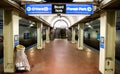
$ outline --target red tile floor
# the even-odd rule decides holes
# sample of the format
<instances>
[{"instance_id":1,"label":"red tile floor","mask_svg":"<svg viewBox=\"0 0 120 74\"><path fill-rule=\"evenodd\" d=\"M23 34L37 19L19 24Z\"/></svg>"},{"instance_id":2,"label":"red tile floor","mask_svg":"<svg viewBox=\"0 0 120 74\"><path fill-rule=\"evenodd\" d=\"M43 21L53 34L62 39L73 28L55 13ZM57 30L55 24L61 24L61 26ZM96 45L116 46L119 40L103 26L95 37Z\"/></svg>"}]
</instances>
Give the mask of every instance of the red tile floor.
<instances>
[{"instance_id":1,"label":"red tile floor","mask_svg":"<svg viewBox=\"0 0 120 74\"><path fill-rule=\"evenodd\" d=\"M45 45L45 48L41 50L36 48L36 47L31 48L31 49L26 51L26 53L28 57L29 62L31 67L31 71L29 72L17 72L14 74L100 74L98 70L99 59L99 55L96 53L85 47L83 51L81 51L76 48L76 44L72 44L72 43L66 40L55 40ZM2 67L1 65L0 67Z\"/></svg>"}]
</instances>

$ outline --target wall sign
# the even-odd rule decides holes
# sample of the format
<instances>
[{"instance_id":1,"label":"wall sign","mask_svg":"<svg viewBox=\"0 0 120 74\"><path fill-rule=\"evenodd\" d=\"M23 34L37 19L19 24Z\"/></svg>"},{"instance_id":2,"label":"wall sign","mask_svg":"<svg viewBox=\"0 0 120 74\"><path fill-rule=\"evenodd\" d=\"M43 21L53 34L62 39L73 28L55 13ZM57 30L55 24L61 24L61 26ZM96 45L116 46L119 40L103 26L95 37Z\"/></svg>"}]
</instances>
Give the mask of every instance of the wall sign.
<instances>
[{"instance_id":1,"label":"wall sign","mask_svg":"<svg viewBox=\"0 0 120 74\"><path fill-rule=\"evenodd\" d=\"M100 37L100 48L104 48L104 37Z\"/></svg>"},{"instance_id":2,"label":"wall sign","mask_svg":"<svg viewBox=\"0 0 120 74\"><path fill-rule=\"evenodd\" d=\"M100 33L98 33L97 36L97 40L100 40Z\"/></svg>"},{"instance_id":3,"label":"wall sign","mask_svg":"<svg viewBox=\"0 0 120 74\"><path fill-rule=\"evenodd\" d=\"M65 10L66 8L65 4L53 4L52 7L52 13L67 13L65 11L67 10Z\"/></svg>"},{"instance_id":4,"label":"wall sign","mask_svg":"<svg viewBox=\"0 0 120 74\"><path fill-rule=\"evenodd\" d=\"M52 12L52 5L50 4L26 4L26 14L51 14Z\"/></svg>"},{"instance_id":5,"label":"wall sign","mask_svg":"<svg viewBox=\"0 0 120 74\"><path fill-rule=\"evenodd\" d=\"M19 35L14 35L14 46L17 46L19 43Z\"/></svg>"}]
</instances>

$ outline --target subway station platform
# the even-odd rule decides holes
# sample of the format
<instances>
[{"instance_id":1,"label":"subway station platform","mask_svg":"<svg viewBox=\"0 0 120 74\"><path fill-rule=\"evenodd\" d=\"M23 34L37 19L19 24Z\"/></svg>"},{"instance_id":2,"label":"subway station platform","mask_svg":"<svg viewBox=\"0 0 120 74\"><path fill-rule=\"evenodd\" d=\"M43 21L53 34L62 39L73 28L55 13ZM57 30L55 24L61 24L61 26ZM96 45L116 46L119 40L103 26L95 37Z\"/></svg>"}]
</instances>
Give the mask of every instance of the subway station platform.
<instances>
[{"instance_id":1,"label":"subway station platform","mask_svg":"<svg viewBox=\"0 0 120 74\"><path fill-rule=\"evenodd\" d=\"M41 49L37 49L36 46L31 48L28 50L26 52L31 68L31 71L27 72L15 72L15 74L100 74L99 71L99 54L86 47L84 47L84 50L79 50L76 48L76 44L70 43L72 42L65 40L67 39L56 39L50 42L51 43L46 43L45 48ZM115 74L120 74L120 66L116 65ZM0 74L4 74L2 64L0 66L1 70L0 68Z\"/></svg>"},{"instance_id":2,"label":"subway station platform","mask_svg":"<svg viewBox=\"0 0 120 74\"><path fill-rule=\"evenodd\" d=\"M8 73L23 74L101 74L120 74L120 64L119 66L120 60L120 6L120 1L116 0L61 0L9 0L1 0L0 5L0 60L2 59L3 64L0 64L0 74ZM31 67L31 71L27 72L16 72L16 67L14 66L19 64L16 61L16 46L18 45L22 45L26 47L33 45L33 43L37 45L33 47L28 50L26 48L26 53ZM84 42L85 43L99 51L99 53L94 51L90 48L86 46L84 46ZM25 64L21 67L27 67Z\"/></svg>"}]
</instances>

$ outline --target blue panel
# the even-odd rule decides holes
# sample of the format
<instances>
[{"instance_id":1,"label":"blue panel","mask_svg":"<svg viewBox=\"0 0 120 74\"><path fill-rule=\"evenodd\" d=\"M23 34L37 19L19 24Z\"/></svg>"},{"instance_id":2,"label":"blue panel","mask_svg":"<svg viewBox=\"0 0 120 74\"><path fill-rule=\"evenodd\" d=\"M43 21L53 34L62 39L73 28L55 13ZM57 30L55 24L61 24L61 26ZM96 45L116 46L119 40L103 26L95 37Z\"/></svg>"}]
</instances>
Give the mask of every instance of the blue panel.
<instances>
[{"instance_id":1,"label":"blue panel","mask_svg":"<svg viewBox=\"0 0 120 74\"><path fill-rule=\"evenodd\" d=\"M50 4L26 4L26 14L48 14L52 13L52 5Z\"/></svg>"},{"instance_id":2,"label":"blue panel","mask_svg":"<svg viewBox=\"0 0 120 74\"><path fill-rule=\"evenodd\" d=\"M98 33L97 36L97 40L100 40L100 33Z\"/></svg>"},{"instance_id":3,"label":"blue panel","mask_svg":"<svg viewBox=\"0 0 120 74\"><path fill-rule=\"evenodd\" d=\"M120 26L116 26L116 30L120 30Z\"/></svg>"},{"instance_id":4,"label":"blue panel","mask_svg":"<svg viewBox=\"0 0 120 74\"><path fill-rule=\"evenodd\" d=\"M15 41L14 44L15 48L19 43L19 41Z\"/></svg>"},{"instance_id":5,"label":"blue panel","mask_svg":"<svg viewBox=\"0 0 120 74\"><path fill-rule=\"evenodd\" d=\"M93 14L93 5L91 4L66 4L66 13L69 14Z\"/></svg>"},{"instance_id":6,"label":"blue panel","mask_svg":"<svg viewBox=\"0 0 120 74\"><path fill-rule=\"evenodd\" d=\"M100 37L100 48L103 48L104 50L104 37Z\"/></svg>"},{"instance_id":7,"label":"blue panel","mask_svg":"<svg viewBox=\"0 0 120 74\"><path fill-rule=\"evenodd\" d=\"M102 43L100 43L100 48L104 48L104 44Z\"/></svg>"}]
</instances>

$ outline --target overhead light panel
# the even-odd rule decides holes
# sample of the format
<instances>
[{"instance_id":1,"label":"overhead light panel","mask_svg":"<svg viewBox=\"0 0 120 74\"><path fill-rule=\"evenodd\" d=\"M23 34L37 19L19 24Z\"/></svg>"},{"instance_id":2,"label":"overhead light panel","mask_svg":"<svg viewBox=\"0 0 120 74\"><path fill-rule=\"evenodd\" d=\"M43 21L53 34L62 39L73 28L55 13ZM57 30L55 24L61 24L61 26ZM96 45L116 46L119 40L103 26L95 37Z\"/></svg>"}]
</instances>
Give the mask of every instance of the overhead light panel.
<instances>
[{"instance_id":1,"label":"overhead light panel","mask_svg":"<svg viewBox=\"0 0 120 74\"><path fill-rule=\"evenodd\" d=\"M30 27L33 27L35 25L31 24Z\"/></svg>"},{"instance_id":2,"label":"overhead light panel","mask_svg":"<svg viewBox=\"0 0 120 74\"><path fill-rule=\"evenodd\" d=\"M93 2L95 0L73 0L73 2Z\"/></svg>"},{"instance_id":3,"label":"overhead light panel","mask_svg":"<svg viewBox=\"0 0 120 74\"><path fill-rule=\"evenodd\" d=\"M27 1L38 2L44 2L46 0L20 0L23 1Z\"/></svg>"},{"instance_id":4,"label":"overhead light panel","mask_svg":"<svg viewBox=\"0 0 120 74\"><path fill-rule=\"evenodd\" d=\"M25 5L27 3L43 3L47 1L44 0L20 0L22 5Z\"/></svg>"}]
</instances>

